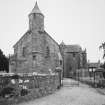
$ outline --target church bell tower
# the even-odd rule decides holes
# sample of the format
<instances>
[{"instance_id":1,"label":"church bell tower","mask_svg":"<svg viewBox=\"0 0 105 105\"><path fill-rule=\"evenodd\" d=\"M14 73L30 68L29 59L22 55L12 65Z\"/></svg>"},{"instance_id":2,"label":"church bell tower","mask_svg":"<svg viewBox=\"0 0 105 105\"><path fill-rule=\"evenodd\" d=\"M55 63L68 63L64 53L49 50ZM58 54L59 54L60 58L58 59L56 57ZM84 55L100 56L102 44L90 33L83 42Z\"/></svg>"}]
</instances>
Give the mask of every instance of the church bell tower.
<instances>
[{"instance_id":1,"label":"church bell tower","mask_svg":"<svg viewBox=\"0 0 105 105\"><path fill-rule=\"evenodd\" d=\"M34 30L37 31L44 31L44 16L41 12L38 6L37 1L34 7L29 15L29 28L32 32Z\"/></svg>"}]
</instances>

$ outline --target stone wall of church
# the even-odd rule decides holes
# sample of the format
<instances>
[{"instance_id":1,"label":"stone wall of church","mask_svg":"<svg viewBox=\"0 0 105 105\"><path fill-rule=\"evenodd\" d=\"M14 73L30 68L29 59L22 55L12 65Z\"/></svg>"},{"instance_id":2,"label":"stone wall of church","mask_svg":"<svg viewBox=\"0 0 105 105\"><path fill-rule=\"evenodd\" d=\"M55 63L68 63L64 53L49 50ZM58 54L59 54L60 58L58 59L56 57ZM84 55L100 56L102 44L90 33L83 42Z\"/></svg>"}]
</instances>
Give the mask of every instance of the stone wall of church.
<instances>
[{"instance_id":1,"label":"stone wall of church","mask_svg":"<svg viewBox=\"0 0 105 105\"><path fill-rule=\"evenodd\" d=\"M59 56L60 52L59 45L45 32L34 31L29 33L27 33L22 37L14 47L14 55L16 55L16 57L15 64L10 68L16 68L10 71L12 72L23 73L34 72L49 73L49 69L52 69L50 70L54 71L56 67L61 66L63 65L61 63L60 65L60 60Z\"/></svg>"},{"instance_id":2,"label":"stone wall of church","mask_svg":"<svg viewBox=\"0 0 105 105\"><path fill-rule=\"evenodd\" d=\"M32 43L31 38L32 40L30 32L26 32L22 38L18 41L14 47L14 58L15 56L14 64L10 65L13 66L15 66L14 69L11 70L11 72L23 72L26 71L24 72L28 71L26 72L30 71L27 69L32 66L32 59L31 61L32 57L31 54L32 56L31 52L32 54L31 48L32 50Z\"/></svg>"},{"instance_id":3,"label":"stone wall of church","mask_svg":"<svg viewBox=\"0 0 105 105\"><path fill-rule=\"evenodd\" d=\"M32 41L33 44L32 45L33 56L37 57L36 58L34 62L33 60L34 64L33 64L35 71L40 72L47 72L48 74L50 68L52 71L55 70L56 67L61 65L59 65L59 60L58 53L60 53L59 46L45 31L43 32L35 32L32 37L33 38Z\"/></svg>"},{"instance_id":4,"label":"stone wall of church","mask_svg":"<svg viewBox=\"0 0 105 105\"><path fill-rule=\"evenodd\" d=\"M52 69L53 71L56 67L61 66L63 65L61 63L60 65L60 60L62 60L62 58L59 58L59 53L61 55L60 51L59 46L46 32L45 36L46 40L45 49L47 50L48 47L49 49L49 54L50 52L49 57L45 57L45 61L48 67Z\"/></svg>"}]
</instances>

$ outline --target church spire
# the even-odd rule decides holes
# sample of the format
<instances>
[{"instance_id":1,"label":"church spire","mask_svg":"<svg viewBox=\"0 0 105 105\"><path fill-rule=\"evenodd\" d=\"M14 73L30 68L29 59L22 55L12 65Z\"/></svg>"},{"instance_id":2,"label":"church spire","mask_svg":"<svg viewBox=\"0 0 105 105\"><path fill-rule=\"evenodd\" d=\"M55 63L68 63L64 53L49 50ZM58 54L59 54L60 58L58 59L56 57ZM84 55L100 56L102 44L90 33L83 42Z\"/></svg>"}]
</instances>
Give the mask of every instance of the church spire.
<instances>
[{"instance_id":1,"label":"church spire","mask_svg":"<svg viewBox=\"0 0 105 105\"><path fill-rule=\"evenodd\" d=\"M35 13L36 15L36 13L39 14L43 15L40 10L38 6L37 1L36 1L35 5L30 14L28 15L33 14Z\"/></svg>"}]
</instances>

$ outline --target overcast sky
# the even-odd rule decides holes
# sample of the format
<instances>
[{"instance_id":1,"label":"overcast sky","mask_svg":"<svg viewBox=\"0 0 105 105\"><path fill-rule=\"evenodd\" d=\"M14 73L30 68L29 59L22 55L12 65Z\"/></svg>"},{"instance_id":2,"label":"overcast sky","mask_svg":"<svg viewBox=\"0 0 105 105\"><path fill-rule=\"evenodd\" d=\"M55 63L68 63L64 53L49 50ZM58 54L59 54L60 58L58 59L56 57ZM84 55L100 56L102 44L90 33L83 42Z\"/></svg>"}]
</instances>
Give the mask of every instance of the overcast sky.
<instances>
[{"instance_id":1,"label":"overcast sky","mask_svg":"<svg viewBox=\"0 0 105 105\"><path fill-rule=\"evenodd\" d=\"M105 0L37 0L40 9L44 15L45 17L45 29L59 44L63 40L65 44L77 44L81 45L83 49L86 48L87 50L87 56L90 61L98 61L98 59L102 60L102 51L99 51L99 46L104 40L105 42ZM13 52L13 46L21 37L28 29L28 14L30 13L34 6L36 1L34 0L0 0L0 47L6 55L14 53Z\"/></svg>"}]
</instances>

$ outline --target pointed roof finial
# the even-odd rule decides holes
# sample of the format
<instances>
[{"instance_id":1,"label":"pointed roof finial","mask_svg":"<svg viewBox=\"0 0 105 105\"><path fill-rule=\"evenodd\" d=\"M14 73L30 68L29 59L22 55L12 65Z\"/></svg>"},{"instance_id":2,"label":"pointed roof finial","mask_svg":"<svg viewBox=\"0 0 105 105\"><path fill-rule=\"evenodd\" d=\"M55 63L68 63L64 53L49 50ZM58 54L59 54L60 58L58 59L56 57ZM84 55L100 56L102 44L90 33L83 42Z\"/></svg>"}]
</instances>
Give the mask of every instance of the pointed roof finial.
<instances>
[{"instance_id":1,"label":"pointed roof finial","mask_svg":"<svg viewBox=\"0 0 105 105\"><path fill-rule=\"evenodd\" d=\"M31 13L29 14L38 13L43 15L40 10L38 6L37 1L36 2L34 8L33 8Z\"/></svg>"},{"instance_id":2,"label":"pointed roof finial","mask_svg":"<svg viewBox=\"0 0 105 105\"><path fill-rule=\"evenodd\" d=\"M61 45L65 45L65 44L62 39Z\"/></svg>"}]
</instances>

